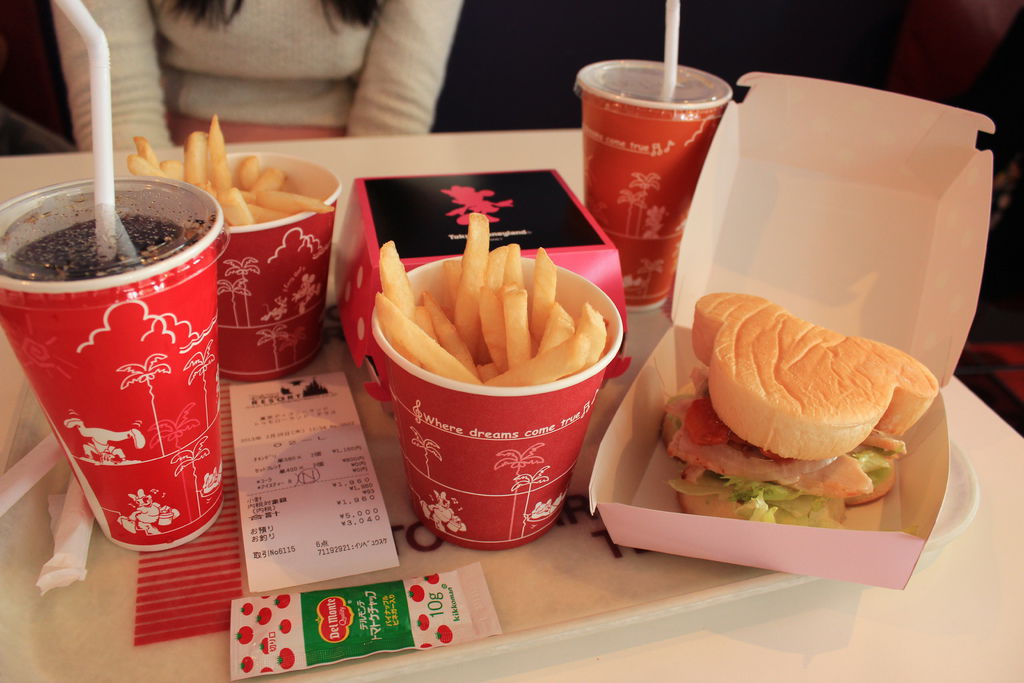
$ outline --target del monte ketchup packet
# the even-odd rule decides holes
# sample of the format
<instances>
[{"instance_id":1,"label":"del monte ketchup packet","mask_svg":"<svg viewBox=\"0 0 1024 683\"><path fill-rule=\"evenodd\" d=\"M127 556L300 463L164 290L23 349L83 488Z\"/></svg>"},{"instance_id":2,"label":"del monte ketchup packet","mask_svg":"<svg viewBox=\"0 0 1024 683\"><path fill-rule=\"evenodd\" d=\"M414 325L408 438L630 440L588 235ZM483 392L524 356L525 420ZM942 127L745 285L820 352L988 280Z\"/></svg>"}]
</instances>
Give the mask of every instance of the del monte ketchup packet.
<instances>
[{"instance_id":1,"label":"del monte ketchup packet","mask_svg":"<svg viewBox=\"0 0 1024 683\"><path fill-rule=\"evenodd\" d=\"M500 633L500 627L480 564L476 563L460 569L403 580L298 593L245 597L232 601L231 680L237 680L258 675L298 670L366 656L376 653L412 649L424 649L475 640Z\"/></svg>"}]
</instances>

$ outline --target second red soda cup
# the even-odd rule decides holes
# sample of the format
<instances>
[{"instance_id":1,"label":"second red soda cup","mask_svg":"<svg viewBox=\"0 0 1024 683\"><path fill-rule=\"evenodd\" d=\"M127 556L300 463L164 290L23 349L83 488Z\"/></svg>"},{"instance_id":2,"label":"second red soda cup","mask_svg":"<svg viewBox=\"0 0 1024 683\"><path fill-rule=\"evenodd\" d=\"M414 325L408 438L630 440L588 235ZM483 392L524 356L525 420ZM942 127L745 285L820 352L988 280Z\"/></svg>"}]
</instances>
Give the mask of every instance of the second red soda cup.
<instances>
[{"instance_id":1,"label":"second red soda cup","mask_svg":"<svg viewBox=\"0 0 1024 683\"><path fill-rule=\"evenodd\" d=\"M591 64L578 73L576 85L582 101L582 124L584 140L584 197L586 206L619 250L627 306L640 309L660 306L671 290L678 256L678 248L700 172L718 123L733 92L723 79L695 69L678 66L677 85L670 99L660 98L664 68L661 63L635 60L619 60Z\"/></svg>"}]
</instances>

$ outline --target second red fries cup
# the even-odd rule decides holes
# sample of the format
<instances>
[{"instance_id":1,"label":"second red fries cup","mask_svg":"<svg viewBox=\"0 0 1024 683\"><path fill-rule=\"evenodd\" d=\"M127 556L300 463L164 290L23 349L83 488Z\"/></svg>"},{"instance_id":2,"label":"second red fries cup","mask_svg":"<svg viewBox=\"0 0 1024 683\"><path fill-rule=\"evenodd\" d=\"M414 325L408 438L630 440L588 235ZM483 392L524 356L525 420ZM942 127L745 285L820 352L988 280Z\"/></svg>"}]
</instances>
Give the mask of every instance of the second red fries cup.
<instances>
[{"instance_id":1,"label":"second red fries cup","mask_svg":"<svg viewBox=\"0 0 1024 683\"><path fill-rule=\"evenodd\" d=\"M222 377L238 381L265 381L292 373L310 362L320 348L335 213L304 212L275 221L230 227L231 240L219 263L217 284ZM325 167L287 155L259 153L262 168L277 167L287 174L284 190L324 199L328 205L336 205L341 189L339 179ZM232 154L229 159L233 166L250 154Z\"/></svg>"},{"instance_id":2,"label":"second red fries cup","mask_svg":"<svg viewBox=\"0 0 1024 683\"><path fill-rule=\"evenodd\" d=\"M372 320L373 335L386 356L385 372L393 404L413 508L422 522L439 537L462 547L489 550L512 548L533 541L551 528L560 512L606 367L617 353L622 341L622 324L615 305L596 285L566 269L558 268L558 300L574 318L587 301L607 320L609 342L605 353L596 364L579 373L551 383L520 387L486 387L451 380L422 369L399 354L384 337L375 313ZM408 273L414 292L440 291L443 261L431 262ZM527 288L532 281L533 260L522 260Z\"/></svg>"}]
</instances>

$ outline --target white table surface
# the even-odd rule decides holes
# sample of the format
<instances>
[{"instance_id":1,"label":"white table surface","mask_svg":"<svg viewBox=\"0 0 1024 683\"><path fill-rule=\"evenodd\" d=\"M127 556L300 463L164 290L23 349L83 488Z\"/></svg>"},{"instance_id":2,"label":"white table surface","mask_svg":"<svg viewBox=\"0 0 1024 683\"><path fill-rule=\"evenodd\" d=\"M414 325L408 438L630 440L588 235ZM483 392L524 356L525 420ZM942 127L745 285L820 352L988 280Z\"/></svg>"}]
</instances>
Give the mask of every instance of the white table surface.
<instances>
[{"instance_id":1,"label":"white table surface","mask_svg":"<svg viewBox=\"0 0 1024 683\"><path fill-rule=\"evenodd\" d=\"M980 481L981 503L973 523L956 539L921 563L904 591L817 580L706 608L538 645L525 652L504 653L415 675L418 681L483 680L516 681L735 680L798 681L1024 681L1024 597L1021 488L1024 483L1024 440L956 379L944 389L951 440L966 454ZM581 142L578 130L431 135L422 137L367 138L246 145L246 149L292 153L329 166L341 179L346 192L355 177L556 168L575 192L582 193ZM45 184L89 176L92 163L89 154L0 157L0 201ZM21 373L4 339L0 347L0 470L4 471L17 410L25 387ZM18 656L0 643L0 680L4 680L4 662ZM348 194L343 193L338 212L343 216ZM281 680L305 677L291 674Z\"/></svg>"}]
</instances>

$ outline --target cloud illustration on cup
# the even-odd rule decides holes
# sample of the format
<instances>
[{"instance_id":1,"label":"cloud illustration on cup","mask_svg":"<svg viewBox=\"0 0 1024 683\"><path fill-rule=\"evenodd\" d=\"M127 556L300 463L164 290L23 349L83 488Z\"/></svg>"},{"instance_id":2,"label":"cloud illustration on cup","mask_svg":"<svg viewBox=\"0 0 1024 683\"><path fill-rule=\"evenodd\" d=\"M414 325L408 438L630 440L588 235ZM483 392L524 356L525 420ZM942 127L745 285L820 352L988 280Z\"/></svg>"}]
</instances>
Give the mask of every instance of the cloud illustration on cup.
<instances>
[{"instance_id":1,"label":"cloud illustration on cup","mask_svg":"<svg viewBox=\"0 0 1024 683\"><path fill-rule=\"evenodd\" d=\"M311 254L312 258L316 258L323 252L321 242L315 235L307 234L299 227L293 227L286 232L282 238L281 245L277 247L273 255L267 259L267 263L274 261L285 250L291 250L298 252L304 249L308 250Z\"/></svg>"},{"instance_id":2,"label":"cloud illustration on cup","mask_svg":"<svg viewBox=\"0 0 1024 683\"><path fill-rule=\"evenodd\" d=\"M87 348L96 344L99 335L117 330L116 334L123 334L125 330L144 330L139 337L139 341L144 341L152 335L167 335L173 344L178 346L179 353L185 354L201 343L212 331L216 324L216 316L206 329L200 332L193 331L191 324L188 320L179 320L173 313L157 314L150 313L146 301L132 300L115 303L104 312L102 325L91 332L87 340L76 348L76 353L81 353Z\"/></svg>"}]
</instances>

